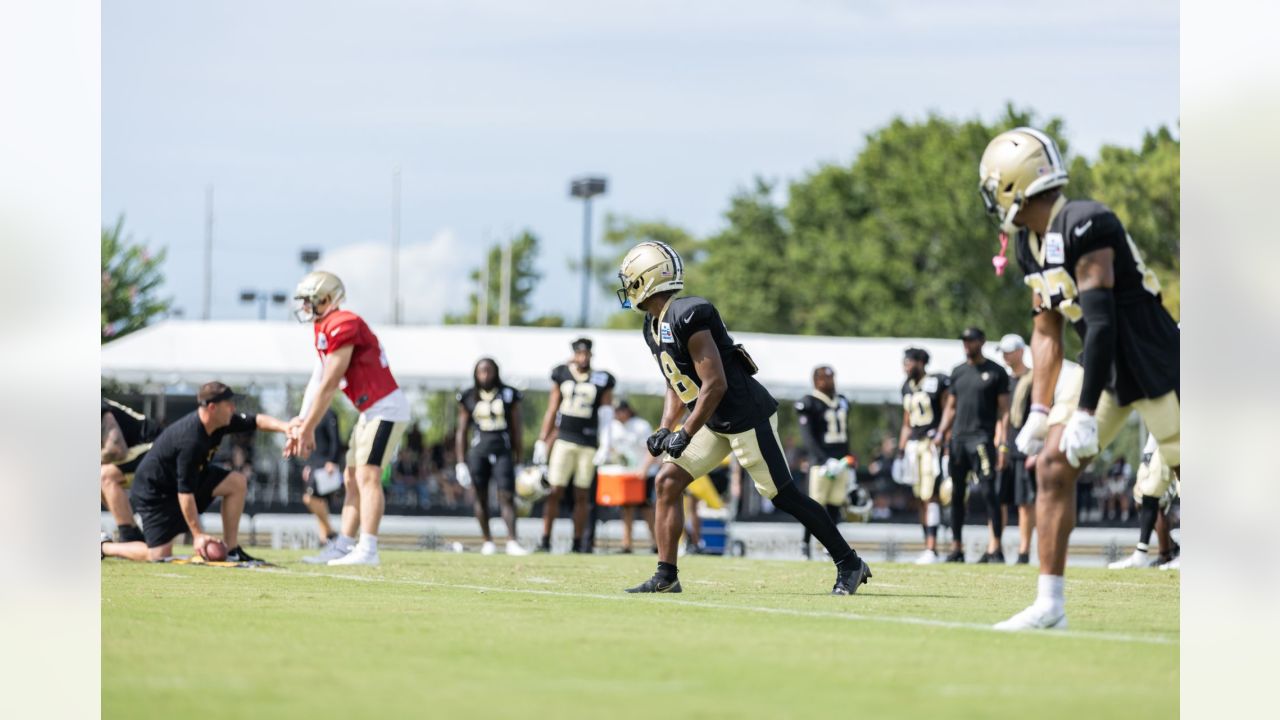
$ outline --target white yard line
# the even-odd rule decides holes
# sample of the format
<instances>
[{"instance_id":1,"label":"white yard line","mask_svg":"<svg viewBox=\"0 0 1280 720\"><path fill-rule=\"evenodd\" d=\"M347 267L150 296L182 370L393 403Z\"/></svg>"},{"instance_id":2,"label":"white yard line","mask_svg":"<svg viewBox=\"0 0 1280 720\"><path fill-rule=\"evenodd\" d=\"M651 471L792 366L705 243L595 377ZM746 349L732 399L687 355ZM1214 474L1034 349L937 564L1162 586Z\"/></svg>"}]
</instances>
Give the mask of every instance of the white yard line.
<instances>
[{"instance_id":1,"label":"white yard line","mask_svg":"<svg viewBox=\"0 0 1280 720\"><path fill-rule=\"evenodd\" d=\"M1010 634L986 624L957 622L917 617L803 610L771 607L727 604L679 598L665 594L659 602L700 608L808 618L836 619L850 621L878 622ZM307 572L282 569L260 568L253 571L296 577L328 578L358 582L381 583L475 591L485 593L502 593L612 601L636 602L645 600L631 595L587 593L520 588L507 588L416 580L374 577L332 573ZM1065 630L1036 633L1037 637L1099 640L1142 644L1179 645L1178 639L1158 635L1142 636L1106 632Z\"/></svg>"}]
</instances>

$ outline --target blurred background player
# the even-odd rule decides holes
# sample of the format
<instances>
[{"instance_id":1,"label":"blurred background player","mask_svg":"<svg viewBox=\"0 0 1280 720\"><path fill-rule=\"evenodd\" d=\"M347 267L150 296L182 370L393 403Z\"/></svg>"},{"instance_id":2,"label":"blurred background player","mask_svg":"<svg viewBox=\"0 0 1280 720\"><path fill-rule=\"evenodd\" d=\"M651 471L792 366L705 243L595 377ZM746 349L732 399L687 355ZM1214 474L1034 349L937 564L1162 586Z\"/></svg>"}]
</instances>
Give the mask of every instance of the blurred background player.
<instances>
[{"instance_id":1,"label":"blurred background player","mask_svg":"<svg viewBox=\"0 0 1280 720\"><path fill-rule=\"evenodd\" d=\"M1018 334L1007 334L999 341L999 348L1006 364L1010 369L1010 391L1009 430L1002 449L1006 452L1006 461L1001 472L1001 495L1006 496L1005 489L1011 487L1018 516L1019 540L1017 564L1029 564L1030 545L1035 526L1035 476L1033 467L1028 467L1027 456L1016 448L1012 440L1021 429L1030 411L1032 374L1025 362L1025 342Z\"/></svg>"},{"instance_id":2,"label":"blurred background player","mask_svg":"<svg viewBox=\"0 0 1280 720\"><path fill-rule=\"evenodd\" d=\"M508 530L505 550L508 555L525 555L529 553L519 544L514 501L515 483L515 467L520 461L522 424L520 410L522 395L518 390L502 382L498 365L492 358L481 358L473 368L473 386L458 394L456 449L458 460L455 471L460 483L473 486L475 515L484 539L481 551L483 555L496 554L496 547L489 528L489 487L491 478L497 483L496 492L501 514ZM468 449L467 434L474 425L475 432Z\"/></svg>"},{"instance_id":3,"label":"blurred background player","mask_svg":"<svg viewBox=\"0 0 1280 720\"><path fill-rule=\"evenodd\" d=\"M291 426L266 414L236 413L235 393L221 382L210 382L202 386L197 394L198 408L169 425L156 439L136 470L131 492L132 505L142 520L144 540L140 542L102 542L100 551L104 557L118 557L138 561L155 561L170 557L175 539L186 532L191 534L196 552L200 553L211 537L203 531L199 517L212 504L215 497L222 498L221 512L224 542L229 549L227 560L234 562L257 561L238 544L238 530L247 491L247 477L210 463L225 434L260 430L288 434Z\"/></svg>"},{"instance_id":4,"label":"blurred background player","mask_svg":"<svg viewBox=\"0 0 1280 720\"><path fill-rule=\"evenodd\" d=\"M573 357L569 363L556 366L551 373L551 391L539 438L533 450L533 464L548 464L548 479L552 486L543 508L544 528L539 550L549 551L551 533L565 489L572 483L574 489L573 520L573 552L590 552L583 539L590 507L594 502L591 492L596 467L604 464L611 450L610 434L613 422L612 392L617 380L609 372L591 369L592 340L580 337L572 343Z\"/></svg>"},{"instance_id":5,"label":"blurred background player","mask_svg":"<svg viewBox=\"0 0 1280 720\"><path fill-rule=\"evenodd\" d=\"M1164 463L1154 436L1148 435L1133 491L1134 498L1139 504L1139 540L1131 556L1107 565L1111 569L1125 569L1161 567L1177 562L1181 547L1172 541L1167 514L1177 493L1173 490L1176 479L1172 470ZM1159 557L1155 559L1149 557L1149 544L1153 530L1157 532L1159 543Z\"/></svg>"},{"instance_id":6,"label":"blurred background player","mask_svg":"<svg viewBox=\"0 0 1280 720\"><path fill-rule=\"evenodd\" d=\"M1037 596L1032 605L995 627L1008 630L1066 628L1064 574L1070 533L1075 523L1074 497L1077 477L1091 458L1112 441L1135 408L1158 443L1162 457L1176 474L1180 462L1179 329L1161 302L1159 278L1145 266L1139 250L1115 214L1098 202L1069 200L1061 193L1069 178L1056 143L1039 130L1022 127L999 134L988 145L979 163L979 189L985 206L1006 239L1012 238L1019 266L1032 293L1033 331L1031 342L1033 372L1032 407L1017 443L1021 451L1037 456L1037 520L1040 567ZM1082 370L1066 373L1063 362L1063 324L1069 319L1083 340Z\"/></svg>"},{"instance_id":7,"label":"blurred background player","mask_svg":"<svg viewBox=\"0 0 1280 720\"><path fill-rule=\"evenodd\" d=\"M307 274L299 283L293 297L300 303L295 314L301 322L313 321L318 362L308 384L299 417L294 419L297 454L306 459L316 449L315 431L340 386L360 414L348 442L344 483L345 487L341 534L315 558L333 565L379 565L377 534L385 506L381 472L395 459L395 450L410 418L409 402L393 377L385 351L371 329L358 315L340 308L346 293L340 278L330 272L318 271ZM361 535L358 544L353 537L358 526Z\"/></svg>"},{"instance_id":8,"label":"blurred background player","mask_svg":"<svg viewBox=\"0 0 1280 720\"><path fill-rule=\"evenodd\" d=\"M152 422L144 415L111 400L101 397L101 421L102 433L100 479L101 497L116 525L115 541L120 542L142 542L145 538L134 522L133 510L129 502L128 491L136 471L158 433Z\"/></svg>"},{"instance_id":9,"label":"blurred background player","mask_svg":"<svg viewBox=\"0 0 1280 720\"><path fill-rule=\"evenodd\" d=\"M849 450L848 417L850 403L846 397L837 393L833 367L822 365L814 369L812 377L813 390L795 404L801 436L809 460L808 479L809 496L822 505L833 522L839 525L853 478L853 465L845 459L851 456ZM811 531L806 527L803 538L803 551L806 558L811 557Z\"/></svg>"},{"instance_id":10,"label":"blurred background player","mask_svg":"<svg viewBox=\"0 0 1280 720\"><path fill-rule=\"evenodd\" d=\"M949 393L950 378L943 374L927 374L926 370L930 357L926 350L918 348L907 348L904 353L903 368L907 378L902 387L903 417L897 452L904 462L903 477L914 486L914 493L920 504L920 519L925 539L925 549L917 559L915 564L932 564L940 561L937 551L937 534L941 519L939 496L943 474L939 448L933 441L936 436Z\"/></svg>"},{"instance_id":11,"label":"blurred background player","mask_svg":"<svg viewBox=\"0 0 1280 720\"><path fill-rule=\"evenodd\" d=\"M627 400L620 398L616 404L611 438L612 454L611 460L627 468L640 472L646 479L646 501L638 505L630 505L621 507L622 525L622 553L633 553L633 525L638 508L652 538L656 537L654 525L654 512L652 502L654 480L658 465L655 459L647 452L646 441L653 431L652 425L645 419L637 415ZM653 547L656 553L656 542Z\"/></svg>"},{"instance_id":12,"label":"blurred background player","mask_svg":"<svg viewBox=\"0 0 1280 720\"><path fill-rule=\"evenodd\" d=\"M804 524L825 547L836 565L837 575L831 594L851 595L872 576L868 566L847 543L822 506L796 489L777 430L777 402L753 376L758 368L742 346L734 343L715 306L701 297L676 297L684 286L682 259L672 248L661 242L643 242L633 247L623 259L618 276L621 286L617 293L622 306L645 314L642 336L668 382L661 424L646 444L651 455L664 457L657 479L657 520L659 560L656 574L627 593L681 593L676 563L678 542L683 525L683 494L694 478L706 475L732 453L751 476L760 494Z\"/></svg>"},{"instance_id":13,"label":"blurred background player","mask_svg":"<svg viewBox=\"0 0 1280 720\"><path fill-rule=\"evenodd\" d=\"M1005 445L1009 407L1009 378L1003 367L983 355L986 334L979 328L970 327L960 335L967 360L953 369L950 380L950 393L934 443L940 448L945 435L951 434L949 475L953 480L951 515L953 535L953 549L946 562L964 562L962 534L967 496L968 476L971 472L977 477L988 517L989 538L986 550L977 562L1005 563L1000 541L1003 528L1002 508L996 483L997 473L1002 470L1007 458L997 447Z\"/></svg>"},{"instance_id":14,"label":"blurred background player","mask_svg":"<svg viewBox=\"0 0 1280 720\"><path fill-rule=\"evenodd\" d=\"M343 448L341 442L337 415L331 408L327 408L316 430L316 448L303 464L302 475L304 486L303 503L316 518L322 545L336 541L337 534L332 528L330 520L329 499L343 484ZM303 560L314 563L319 562L316 555Z\"/></svg>"}]
</instances>

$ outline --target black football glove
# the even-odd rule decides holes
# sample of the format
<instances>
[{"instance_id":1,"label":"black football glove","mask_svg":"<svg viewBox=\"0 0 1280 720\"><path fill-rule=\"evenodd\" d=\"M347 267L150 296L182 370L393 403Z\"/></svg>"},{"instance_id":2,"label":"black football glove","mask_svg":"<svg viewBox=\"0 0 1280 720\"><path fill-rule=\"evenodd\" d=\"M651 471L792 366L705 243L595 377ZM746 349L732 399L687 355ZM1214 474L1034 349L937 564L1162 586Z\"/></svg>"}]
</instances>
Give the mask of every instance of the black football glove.
<instances>
[{"instance_id":1,"label":"black football glove","mask_svg":"<svg viewBox=\"0 0 1280 720\"><path fill-rule=\"evenodd\" d=\"M660 428L647 439L646 443L648 451L654 458L658 457L664 452L665 442L668 436L671 435L671 431L665 428Z\"/></svg>"},{"instance_id":2,"label":"black football glove","mask_svg":"<svg viewBox=\"0 0 1280 720\"><path fill-rule=\"evenodd\" d=\"M690 443L691 438L685 430L682 429L674 433L672 433L666 438L665 445L665 452L673 458L678 458L684 451Z\"/></svg>"}]
</instances>

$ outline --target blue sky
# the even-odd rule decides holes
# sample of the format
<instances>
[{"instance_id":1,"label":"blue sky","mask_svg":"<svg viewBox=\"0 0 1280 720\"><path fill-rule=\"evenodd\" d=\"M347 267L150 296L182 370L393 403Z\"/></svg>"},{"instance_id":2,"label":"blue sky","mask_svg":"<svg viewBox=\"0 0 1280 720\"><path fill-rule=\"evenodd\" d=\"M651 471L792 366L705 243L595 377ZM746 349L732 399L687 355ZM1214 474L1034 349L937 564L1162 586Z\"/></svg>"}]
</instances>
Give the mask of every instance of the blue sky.
<instances>
[{"instance_id":1,"label":"blue sky","mask_svg":"<svg viewBox=\"0 0 1280 720\"><path fill-rule=\"evenodd\" d=\"M613 4L597 2L256 2L174 3L157 0L114 0L102 5L102 214L108 224L122 213L134 238L168 250L166 291L191 318L201 313L204 186L215 187L214 318L255 317L256 309L238 304L241 287L290 290L303 270L296 257L301 247L323 248L322 266L344 276L352 306L376 321L388 318L391 172L402 172L402 288L407 320L430 323L465 304L467 270L479 263L485 241L528 227L543 240L537 310L577 317L578 283L567 262L581 252L581 206L567 196L569 178L588 171L609 176L610 192L597 202L595 237L605 212L668 220L702 234L717 230L730 194L758 174L785 182L825 162L849 162L867 134L897 115L997 116L1006 101L1064 118L1075 149L1091 157L1102 144L1136 145L1145 130L1178 123L1178 5L1172 1L1043 3L967 2L708 1ZM594 301L595 319L612 309L603 294Z\"/></svg>"}]
</instances>

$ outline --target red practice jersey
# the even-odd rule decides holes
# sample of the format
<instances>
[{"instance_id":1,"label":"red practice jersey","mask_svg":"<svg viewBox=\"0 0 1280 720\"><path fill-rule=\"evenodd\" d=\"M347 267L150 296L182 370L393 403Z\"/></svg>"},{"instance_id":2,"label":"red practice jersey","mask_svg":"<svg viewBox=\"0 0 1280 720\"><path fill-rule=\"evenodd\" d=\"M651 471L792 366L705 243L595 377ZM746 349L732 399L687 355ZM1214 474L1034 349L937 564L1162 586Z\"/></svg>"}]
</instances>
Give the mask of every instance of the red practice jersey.
<instances>
[{"instance_id":1,"label":"red practice jersey","mask_svg":"<svg viewBox=\"0 0 1280 720\"><path fill-rule=\"evenodd\" d=\"M330 353L344 346L354 345L353 354L342 383L342 390L355 406L362 412L399 388L390 370L387 357L378 339L364 321L354 313L341 309L328 314L315 323L315 346L322 360Z\"/></svg>"}]
</instances>

